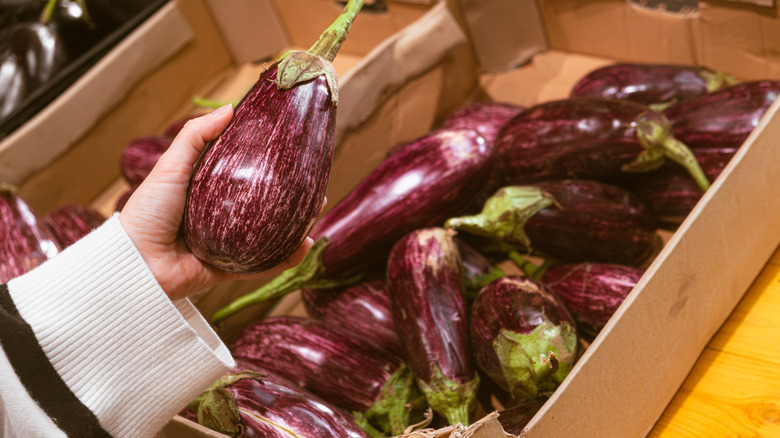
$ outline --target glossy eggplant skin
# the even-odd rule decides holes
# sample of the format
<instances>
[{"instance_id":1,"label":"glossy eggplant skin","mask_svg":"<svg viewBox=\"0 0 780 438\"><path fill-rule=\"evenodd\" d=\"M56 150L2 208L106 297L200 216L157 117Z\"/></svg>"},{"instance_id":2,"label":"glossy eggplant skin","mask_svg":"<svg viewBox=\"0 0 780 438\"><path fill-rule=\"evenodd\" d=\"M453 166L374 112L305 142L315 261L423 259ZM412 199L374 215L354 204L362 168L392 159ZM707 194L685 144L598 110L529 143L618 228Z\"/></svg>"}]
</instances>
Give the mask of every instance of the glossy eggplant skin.
<instances>
[{"instance_id":1,"label":"glossy eggplant skin","mask_svg":"<svg viewBox=\"0 0 780 438\"><path fill-rule=\"evenodd\" d=\"M505 432L519 436L524 428L542 407L548 398L541 397L528 401L522 402L510 407L498 411L498 420Z\"/></svg>"},{"instance_id":2,"label":"glossy eggplant skin","mask_svg":"<svg viewBox=\"0 0 780 438\"><path fill-rule=\"evenodd\" d=\"M122 174L131 185L139 185L149 174L161 156L170 146L172 142L172 138L151 136L134 139L127 144L123 150L120 162Z\"/></svg>"},{"instance_id":3,"label":"glossy eggplant skin","mask_svg":"<svg viewBox=\"0 0 780 438\"><path fill-rule=\"evenodd\" d=\"M525 400L532 400L555 390L571 369L576 359L578 344L574 321L562 304L540 284L529 279L516 276L505 276L484 287L480 292L472 305L470 331L476 363L495 383L515 397Z\"/></svg>"},{"instance_id":4,"label":"glossy eggplant skin","mask_svg":"<svg viewBox=\"0 0 780 438\"><path fill-rule=\"evenodd\" d=\"M280 90L273 81L277 72L277 64L260 74L259 79L237 106L232 121L219 138L207 147L196 166L188 192L183 227L185 240L191 251L203 261L224 270L241 273L260 272L275 266L288 259L306 238L321 210L329 180L334 144L336 110L324 74L287 90Z\"/></svg>"},{"instance_id":5,"label":"glossy eggplant skin","mask_svg":"<svg viewBox=\"0 0 780 438\"><path fill-rule=\"evenodd\" d=\"M584 262L586 263L560 265L546 271L542 277L542 281L551 292L563 302L574 318L580 330L592 336L597 335L606 324L634 287L644 273L644 269L622 265Z\"/></svg>"},{"instance_id":6,"label":"glossy eggplant skin","mask_svg":"<svg viewBox=\"0 0 780 438\"><path fill-rule=\"evenodd\" d=\"M329 290L314 290L306 288L301 289L301 297L308 314L312 317L326 322L369 340L382 347L400 356L402 354L399 337L394 328L386 282L383 278L361 282L355 285Z\"/></svg>"},{"instance_id":7,"label":"glossy eggplant skin","mask_svg":"<svg viewBox=\"0 0 780 438\"><path fill-rule=\"evenodd\" d=\"M672 122L673 135L693 149L700 148L737 147L742 145L780 93L780 81L755 81L740 84L711 93L694 100L677 104L664 110L664 115Z\"/></svg>"},{"instance_id":8,"label":"glossy eggplant skin","mask_svg":"<svg viewBox=\"0 0 780 438\"><path fill-rule=\"evenodd\" d=\"M311 234L313 238L328 237L331 243L324 253L322 262L325 269L322 277L329 278L345 277L384 262L393 244L404 235L416 229L441 223L448 217L463 211L481 194L492 167L492 154L484 138L473 130L437 130L413 141L384 161L367 176L341 201L316 224Z\"/></svg>"},{"instance_id":9,"label":"glossy eggplant skin","mask_svg":"<svg viewBox=\"0 0 780 438\"><path fill-rule=\"evenodd\" d=\"M293 436L304 438L332 437L337 438L366 438L370 437L354 421L350 416L316 397L281 379L261 374L243 371L234 371L221 379L194 402L192 406L197 413L197 421L204 426L233 437L286 438Z\"/></svg>"},{"instance_id":10,"label":"glossy eggplant skin","mask_svg":"<svg viewBox=\"0 0 780 438\"><path fill-rule=\"evenodd\" d=\"M452 232L439 227L430 227L416 230L404 236L393 247L388 260L387 279L394 324L401 340L404 356L431 408L445 417L450 424L458 422L469 424L469 414L474 407L479 380L475 372L468 336L468 317L465 306L463 284L463 271L459 251Z\"/></svg>"},{"instance_id":11,"label":"glossy eggplant skin","mask_svg":"<svg viewBox=\"0 0 780 438\"><path fill-rule=\"evenodd\" d=\"M19 196L0 189L0 284L6 283L10 280L31 270L57 254L60 250L59 244L46 227L42 226L28 204Z\"/></svg>"},{"instance_id":12,"label":"glossy eggplant skin","mask_svg":"<svg viewBox=\"0 0 780 438\"><path fill-rule=\"evenodd\" d=\"M373 344L320 320L289 316L262 319L248 325L231 347L234 357L259 366L290 380L333 403L351 410L364 411L372 405L389 377L401 364L400 358ZM312 354L300 355L300 351L307 351Z\"/></svg>"},{"instance_id":13,"label":"glossy eggplant skin","mask_svg":"<svg viewBox=\"0 0 780 438\"><path fill-rule=\"evenodd\" d=\"M63 249L71 245L102 224L106 219L101 213L90 207L82 204L65 204L51 211L44 217L42 221L48 228Z\"/></svg>"},{"instance_id":14,"label":"glossy eggplant skin","mask_svg":"<svg viewBox=\"0 0 780 438\"><path fill-rule=\"evenodd\" d=\"M531 184L536 182L571 178L588 179L607 182L620 181L624 176L623 166L629 164L644 150L637 136L635 121L645 113L663 121L661 115L651 111L644 105L630 101L580 97L542 103L525 110L506 123L496 139L495 152L497 162L503 174L505 184Z\"/></svg>"},{"instance_id":15,"label":"glossy eggplant skin","mask_svg":"<svg viewBox=\"0 0 780 438\"><path fill-rule=\"evenodd\" d=\"M508 103L496 102L477 102L461 108L450 115L442 124L442 129L474 129L479 133L489 142L494 142L504 124L525 109L524 107Z\"/></svg>"},{"instance_id":16,"label":"glossy eggplant skin","mask_svg":"<svg viewBox=\"0 0 780 438\"><path fill-rule=\"evenodd\" d=\"M706 67L696 66L624 63L617 63L596 69L579 80L571 90L570 97L595 97L609 99L624 99L647 105L670 102L671 103L689 101L708 93L737 83L733 78L723 73Z\"/></svg>"},{"instance_id":17,"label":"glossy eggplant skin","mask_svg":"<svg viewBox=\"0 0 780 438\"><path fill-rule=\"evenodd\" d=\"M679 224L690 212L703 195L702 191L690 177L685 170L675 163L667 163L655 172L635 174L620 186L639 197L652 211L661 224L674 226ZM738 147L721 147L719 148L698 148L692 150L700 166L709 180L714 182L737 151Z\"/></svg>"}]
</instances>

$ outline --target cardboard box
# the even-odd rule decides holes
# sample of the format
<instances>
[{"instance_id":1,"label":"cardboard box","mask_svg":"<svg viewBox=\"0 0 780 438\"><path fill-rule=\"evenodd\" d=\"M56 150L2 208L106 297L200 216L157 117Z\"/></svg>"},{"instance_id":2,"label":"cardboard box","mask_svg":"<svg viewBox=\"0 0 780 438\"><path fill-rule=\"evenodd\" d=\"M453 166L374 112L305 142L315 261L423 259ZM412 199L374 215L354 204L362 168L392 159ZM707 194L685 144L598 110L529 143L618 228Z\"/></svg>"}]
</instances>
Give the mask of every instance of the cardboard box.
<instances>
[{"instance_id":1,"label":"cardboard box","mask_svg":"<svg viewBox=\"0 0 780 438\"><path fill-rule=\"evenodd\" d=\"M425 134L456 108L475 100L490 99L528 105L566 96L573 82L589 70L616 60L700 64L725 70L743 79L780 78L780 62L770 54L778 52L780 20L763 8L719 2L700 2L698 15L681 17L634 9L626 1L522 0L453 0L432 5L398 4L406 19L359 16L348 41L359 40L336 57L341 97L337 130L338 140L328 197L332 207L381 160L390 147ZM756 276L780 240L780 225L776 220L780 207L767 194L780 180L775 164L774 142L780 135L777 102L706 195L668 242L614 318L580 359L572 373L523 433L524 437L577 436L642 437L649 431L707 343ZM339 9L328 0L251 1L181 0L170 5L152 19L178 27L177 35L163 37L182 46L171 54L160 54L154 67L131 84L97 116L77 122L88 126L66 136L66 145L43 157L45 166L30 160L18 174L23 193L42 213L67 200L89 202L108 211L123 188L118 176L118 157L125 142L135 137L159 132L168 123L194 110L188 100L197 93L214 98L234 98L253 82L262 66L251 61L274 58L285 48L302 44L311 28L334 18L291 14L311 9L285 10L292 3ZM244 323L263 314L300 312L295 294L280 301L273 310L261 305L235 315L219 332L228 343ZM456 425L443 430L416 432L414 437L506 437L491 414L468 429ZM197 297L196 303L206 317L238 295L257 287L257 283L229 284ZM219 436L177 416L161 434L165 437ZM148 38L161 30L153 22L133 35L137 44L159 45ZM270 18L267 26L255 26L242 13L247 6ZM19 142L0 143L0 165L12 163L10 151L18 152ZM103 65L90 74L101 76L114 67ZM381 34L359 39L360 32ZM257 41L269 42L268 47L254 46ZM86 164L94 173L84 176ZM46 124L30 125L42 130ZM114 59L126 57L117 51Z\"/></svg>"}]
</instances>

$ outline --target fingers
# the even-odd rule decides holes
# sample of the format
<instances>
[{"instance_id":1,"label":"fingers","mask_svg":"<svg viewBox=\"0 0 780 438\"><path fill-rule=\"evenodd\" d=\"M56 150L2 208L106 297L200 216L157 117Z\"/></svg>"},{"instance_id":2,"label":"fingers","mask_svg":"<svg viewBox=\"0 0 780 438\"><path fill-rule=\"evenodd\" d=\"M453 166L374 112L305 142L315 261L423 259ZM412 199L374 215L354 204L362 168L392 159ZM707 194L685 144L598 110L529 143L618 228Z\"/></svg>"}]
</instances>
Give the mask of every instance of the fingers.
<instances>
[{"instance_id":1,"label":"fingers","mask_svg":"<svg viewBox=\"0 0 780 438\"><path fill-rule=\"evenodd\" d=\"M233 115L233 109L231 103L218 109L211 113L188 121L174 140L168 151L160 158L160 161L173 161L179 163L185 163L191 165L196 162L207 143L217 138L228 125Z\"/></svg>"}]
</instances>

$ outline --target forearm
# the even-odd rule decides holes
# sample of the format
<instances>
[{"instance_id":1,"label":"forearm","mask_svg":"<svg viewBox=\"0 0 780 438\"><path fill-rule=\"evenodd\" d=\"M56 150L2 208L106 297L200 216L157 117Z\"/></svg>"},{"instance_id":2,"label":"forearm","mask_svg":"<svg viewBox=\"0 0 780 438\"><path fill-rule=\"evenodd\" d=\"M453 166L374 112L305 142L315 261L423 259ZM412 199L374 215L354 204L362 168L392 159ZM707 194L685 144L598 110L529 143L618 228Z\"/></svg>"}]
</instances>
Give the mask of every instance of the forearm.
<instances>
[{"instance_id":1,"label":"forearm","mask_svg":"<svg viewBox=\"0 0 780 438\"><path fill-rule=\"evenodd\" d=\"M188 301L171 302L159 286L115 216L94 232L35 270L9 282L7 294L0 289L0 339L5 355L0 362L3 429L27 437L30 430L55 425L47 418L55 418L59 428L97 428L95 436L103 432L112 436L151 436L202 390L233 365L229 352ZM28 405L31 399L42 409L21 415L18 408ZM8 375L17 377L26 390L20 393L18 385L6 383ZM83 436L73 429L65 431Z\"/></svg>"}]
</instances>

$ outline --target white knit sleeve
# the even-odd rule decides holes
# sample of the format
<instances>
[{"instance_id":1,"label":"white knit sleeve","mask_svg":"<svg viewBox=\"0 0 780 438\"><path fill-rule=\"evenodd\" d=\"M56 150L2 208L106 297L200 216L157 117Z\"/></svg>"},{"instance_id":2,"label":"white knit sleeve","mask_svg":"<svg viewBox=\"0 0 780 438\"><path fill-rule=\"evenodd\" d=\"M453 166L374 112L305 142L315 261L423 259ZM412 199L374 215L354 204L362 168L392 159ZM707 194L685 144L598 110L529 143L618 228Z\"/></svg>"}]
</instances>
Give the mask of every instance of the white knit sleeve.
<instances>
[{"instance_id":1,"label":"white knit sleeve","mask_svg":"<svg viewBox=\"0 0 780 438\"><path fill-rule=\"evenodd\" d=\"M152 436L181 409L234 364L229 351L188 299L172 303L157 283L119 221L117 214L96 230L35 270L9 282L9 292L21 316L31 327L47 358L76 397L95 414L103 428L113 436Z\"/></svg>"}]
</instances>

